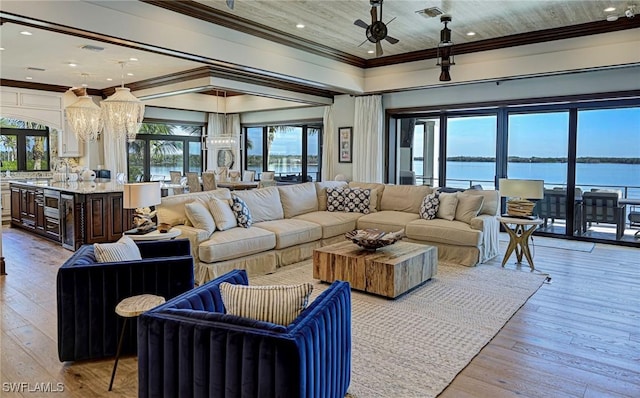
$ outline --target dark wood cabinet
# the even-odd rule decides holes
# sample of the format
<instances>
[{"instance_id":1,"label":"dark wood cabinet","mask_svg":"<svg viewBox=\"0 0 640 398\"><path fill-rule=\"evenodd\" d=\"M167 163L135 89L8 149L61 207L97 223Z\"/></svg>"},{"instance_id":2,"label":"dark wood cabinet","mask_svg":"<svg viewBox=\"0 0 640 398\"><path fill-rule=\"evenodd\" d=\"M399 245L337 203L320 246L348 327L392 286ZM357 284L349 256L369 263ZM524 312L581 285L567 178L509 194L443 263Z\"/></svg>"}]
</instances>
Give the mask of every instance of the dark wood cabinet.
<instances>
[{"instance_id":1,"label":"dark wood cabinet","mask_svg":"<svg viewBox=\"0 0 640 398\"><path fill-rule=\"evenodd\" d=\"M43 188L30 186L26 184L11 183L11 221L12 225L28 230L58 242L62 242L64 247L74 250L85 244L112 242L118 240L125 231L132 228L132 211L123 209L123 192L85 193L69 192L62 190L60 197L67 197L69 204L64 212L47 206L48 201Z\"/></svg>"}]
</instances>

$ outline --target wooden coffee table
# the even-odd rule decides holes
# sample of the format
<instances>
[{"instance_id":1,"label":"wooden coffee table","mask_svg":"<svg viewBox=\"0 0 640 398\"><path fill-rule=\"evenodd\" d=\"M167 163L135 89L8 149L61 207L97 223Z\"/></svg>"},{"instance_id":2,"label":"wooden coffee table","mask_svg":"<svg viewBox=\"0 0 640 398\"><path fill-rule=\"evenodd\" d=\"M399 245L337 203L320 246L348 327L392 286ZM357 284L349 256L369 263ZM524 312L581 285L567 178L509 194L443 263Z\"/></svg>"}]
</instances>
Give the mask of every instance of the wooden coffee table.
<instances>
[{"instance_id":1,"label":"wooden coffee table","mask_svg":"<svg viewBox=\"0 0 640 398\"><path fill-rule=\"evenodd\" d=\"M430 279L436 274L438 259L436 247L406 242L400 242L372 251L364 250L353 243L346 241L313 250L313 278L330 283L336 280L348 281L353 289L367 292L391 298L395 298Z\"/></svg>"}]
</instances>

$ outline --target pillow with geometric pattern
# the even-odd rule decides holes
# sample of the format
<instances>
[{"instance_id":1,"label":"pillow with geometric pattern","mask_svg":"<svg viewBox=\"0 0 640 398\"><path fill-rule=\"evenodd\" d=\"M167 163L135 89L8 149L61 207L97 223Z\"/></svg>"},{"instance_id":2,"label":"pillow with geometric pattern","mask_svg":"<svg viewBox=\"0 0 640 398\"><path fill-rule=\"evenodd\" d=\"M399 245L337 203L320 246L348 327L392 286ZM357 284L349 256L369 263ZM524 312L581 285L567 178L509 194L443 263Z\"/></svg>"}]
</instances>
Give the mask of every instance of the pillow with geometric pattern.
<instances>
[{"instance_id":1,"label":"pillow with geometric pattern","mask_svg":"<svg viewBox=\"0 0 640 398\"><path fill-rule=\"evenodd\" d=\"M439 203L439 194L437 191L427 195L423 199L419 212L421 218L427 220L435 219L438 211Z\"/></svg>"},{"instance_id":2,"label":"pillow with geometric pattern","mask_svg":"<svg viewBox=\"0 0 640 398\"><path fill-rule=\"evenodd\" d=\"M251 213L248 207L244 201L240 198L234 195L233 194L231 208L236 217L237 225L244 228L248 228L252 225L253 221Z\"/></svg>"},{"instance_id":3,"label":"pillow with geometric pattern","mask_svg":"<svg viewBox=\"0 0 640 398\"><path fill-rule=\"evenodd\" d=\"M330 211L353 212L368 214L370 213L371 193L371 189L355 188L327 188L327 210Z\"/></svg>"}]
</instances>

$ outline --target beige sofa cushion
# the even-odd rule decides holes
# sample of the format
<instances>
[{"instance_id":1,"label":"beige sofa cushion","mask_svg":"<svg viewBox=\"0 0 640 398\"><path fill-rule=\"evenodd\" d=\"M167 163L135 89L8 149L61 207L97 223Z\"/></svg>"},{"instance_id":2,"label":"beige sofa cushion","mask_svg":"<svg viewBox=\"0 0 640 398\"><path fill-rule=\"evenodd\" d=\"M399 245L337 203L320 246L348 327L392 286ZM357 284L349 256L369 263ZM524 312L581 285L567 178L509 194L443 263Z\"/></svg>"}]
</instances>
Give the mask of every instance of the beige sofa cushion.
<instances>
[{"instance_id":1,"label":"beige sofa cushion","mask_svg":"<svg viewBox=\"0 0 640 398\"><path fill-rule=\"evenodd\" d=\"M324 181L322 182L315 182L316 187L316 191L318 200L318 211L327 211L327 200L326 189L329 188L347 187L347 181Z\"/></svg>"},{"instance_id":2,"label":"beige sofa cushion","mask_svg":"<svg viewBox=\"0 0 640 398\"><path fill-rule=\"evenodd\" d=\"M472 195L464 193L458 193L457 196L458 201L455 213L454 219L460 221L470 224L472 219L478 215L483 203L484 197L479 195Z\"/></svg>"},{"instance_id":3,"label":"beige sofa cushion","mask_svg":"<svg viewBox=\"0 0 640 398\"><path fill-rule=\"evenodd\" d=\"M363 213L318 211L295 216L294 219L299 219L319 224L322 228L322 238L325 239L344 234L353 230L356 229L357 220L362 216Z\"/></svg>"},{"instance_id":4,"label":"beige sofa cushion","mask_svg":"<svg viewBox=\"0 0 640 398\"><path fill-rule=\"evenodd\" d=\"M314 241L321 239L322 235L322 229L320 225L307 221L299 219L280 219L282 220L266 221L255 225L256 227L267 230L275 234L276 240L276 249L280 249Z\"/></svg>"},{"instance_id":5,"label":"beige sofa cushion","mask_svg":"<svg viewBox=\"0 0 640 398\"><path fill-rule=\"evenodd\" d=\"M222 231L238 226L237 222L236 217L228 201L216 198L212 198L208 203L209 210L214 218L215 224L217 229Z\"/></svg>"},{"instance_id":6,"label":"beige sofa cushion","mask_svg":"<svg viewBox=\"0 0 640 398\"><path fill-rule=\"evenodd\" d=\"M454 245L480 247L484 233L478 230L472 229L470 225L461 221L450 221L436 218L432 220L419 219L408 223L405 229L405 233L408 238L421 241L433 242Z\"/></svg>"},{"instance_id":7,"label":"beige sofa cushion","mask_svg":"<svg viewBox=\"0 0 640 398\"><path fill-rule=\"evenodd\" d=\"M288 185L278 187L281 202L285 218L291 218L298 215L316 211L318 210L318 197L316 191L315 183L311 182Z\"/></svg>"},{"instance_id":8,"label":"beige sofa cushion","mask_svg":"<svg viewBox=\"0 0 640 398\"><path fill-rule=\"evenodd\" d=\"M380 211L378 212L364 215L358 219L357 224L358 229L373 228L379 229L388 232L395 232L405 228L406 224L414 220L419 219L419 215L412 213L396 211Z\"/></svg>"},{"instance_id":9,"label":"beige sofa cushion","mask_svg":"<svg viewBox=\"0 0 640 398\"><path fill-rule=\"evenodd\" d=\"M220 189L208 191L169 196L161 198L161 205L156 206L158 223L167 223L173 226L177 225L188 224L188 219L185 210L185 204L195 201L197 199L201 199L206 202L213 197L230 200L232 198L229 190L225 188L220 188Z\"/></svg>"},{"instance_id":10,"label":"beige sofa cushion","mask_svg":"<svg viewBox=\"0 0 640 398\"><path fill-rule=\"evenodd\" d=\"M450 221L454 220L458 201L457 197L457 193L439 193L439 205L436 217L439 218Z\"/></svg>"},{"instance_id":11,"label":"beige sofa cushion","mask_svg":"<svg viewBox=\"0 0 640 398\"><path fill-rule=\"evenodd\" d=\"M262 229L253 227L247 228L236 227L225 231L216 231L210 238L199 245L198 251L200 261L210 263L243 257L249 255L273 249L276 243L276 237L272 232Z\"/></svg>"},{"instance_id":12,"label":"beige sofa cushion","mask_svg":"<svg viewBox=\"0 0 640 398\"><path fill-rule=\"evenodd\" d=\"M195 201L185 204L185 212L188 219L195 228L200 229L206 230L210 235L216 230L216 225L213 217L209 210L208 206L200 199L195 200Z\"/></svg>"},{"instance_id":13,"label":"beige sofa cushion","mask_svg":"<svg viewBox=\"0 0 640 398\"><path fill-rule=\"evenodd\" d=\"M432 192L432 189L428 186L398 185L387 185L380 201L380 210L387 210L414 213L418 215L424 197Z\"/></svg>"},{"instance_id":14,"label":"beige sofa cushion","mask_svg":"<svg viewBox=\"0 0 640 398\"><path fill-rule=\"evenodd\" d=\"M484 198L482 206L480 210L479 214L484 214L493 216L498 214L500 203L500 198L498 190L480 190L471 189L464 191L464 194L480 195Z\"/></svg>"},{"instance_id":15,"label":"beige sofa cushion","mask_svg":"<svg viewBox=\"0 0 640 398\"><path fill-rule=\"evenodd\" d=\"M264 188L242 191L234 191L234 195L242 199L246 204L250 211L253 223L282 219L284 216L283 208L281 204L278 187L268 187Z\"/></svg>"},{"instance_id":16,"label":"beige sofa cushion","mask_svg":"<svg viewBox=\"0 0 640 398\"><path fill-rule=\"evenodd\" d=\"M382 196L386 186L387 185L379 183L375 183L355 182L353 181L348 183L349 187L353 188L357 187L367 189L372 189L371 198L370 196L372 206L376 211L381 210L380 203ZM370 211L373 212L373 211L370 206Z\"/></svg>"}]
</instances>

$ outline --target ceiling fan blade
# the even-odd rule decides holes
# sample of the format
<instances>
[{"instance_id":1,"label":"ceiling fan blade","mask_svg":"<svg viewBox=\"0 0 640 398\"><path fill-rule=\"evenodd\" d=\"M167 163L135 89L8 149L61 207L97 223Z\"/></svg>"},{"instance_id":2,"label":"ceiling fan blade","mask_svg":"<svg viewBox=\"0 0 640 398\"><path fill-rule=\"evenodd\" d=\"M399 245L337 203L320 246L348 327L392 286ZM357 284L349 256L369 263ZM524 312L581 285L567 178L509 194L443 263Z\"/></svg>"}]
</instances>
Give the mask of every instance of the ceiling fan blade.
<instances>
[{"instance_id":1,"label":"ceiling fan blade","mask_svg":"<svg viewBox=\"0 0 640 398\"><path fill-rule=\"evenodd\" d=\"M234 0L226 0L226 5L227 5L229 9L233 10L234 8Z\"/></svg>"},{"instance_id":2,"label":"ceiling fan blade","mask_svg":"<svg viewBox=\"0 0 640 398\"><path fill-rule=\"evenodd\" d=\"M398 17L393 17L390 21L385 24L388 25L396 19Z\"/></svg>"},{"instance_id":3,"label":"ceiling fan blade","mask_svg":"<svg viewBox=\"0 0 640 398\"><path fill-rule=\"evenodd\" d=\"M382 46L380 42L377 42L376 45L376 57L379 57L383 55L383 53Z\"/></svg>"},{"instance_id":4,"label":"ceiling fan blade","mask_svg":"<svg viewBox=\"0 0 640 398\"><path fill-rule=\"evenodd\" d=\"M386 40L390 43L393 44L395 44L399 42L399 40L395 38L388 36L386 36L385 39Z\"/></svg>"},{"instance_id":5,"label":"ceiling fan blade","mask_svg":"<svg viewBox=\"0 0 640 398\"><path fill-rule=\"evenodd\" d=\"M376 7L371 7L370 13L372 18L372 24L376 22L377 20L377 12Z\"/></svg>"},{"instance_id":6,"label":"ceiling fan blade","mask_svg":"<svg viewBox=\"0 0 640 398\"><path fill-rule=\"evenodd\" d=\"M368 42L369 42L369 39L366 39L356 47L359 47Z\"/></svg>"},{"instance_id":7,"label":"ceiling fan blade","mask_svg":"<svg viewBox=\"0 0 640 398\"><path fill-rule=\"evenodd\" d=\"M368 24L361 20L361 19L357 19L359 20L354 21L354 25L356 25L365 29L369 28L368 27Z\"/></svg>"}]
</instances>

